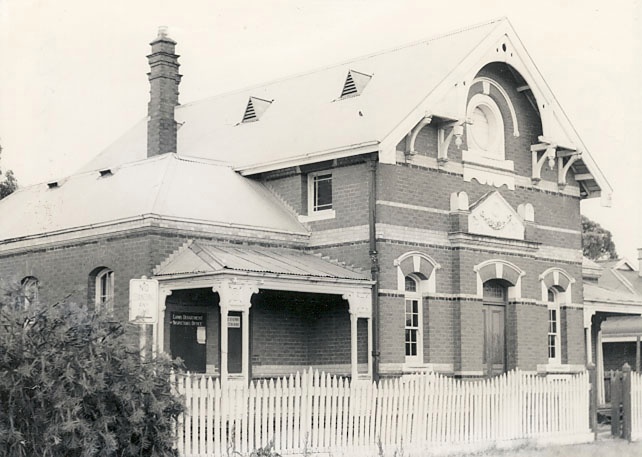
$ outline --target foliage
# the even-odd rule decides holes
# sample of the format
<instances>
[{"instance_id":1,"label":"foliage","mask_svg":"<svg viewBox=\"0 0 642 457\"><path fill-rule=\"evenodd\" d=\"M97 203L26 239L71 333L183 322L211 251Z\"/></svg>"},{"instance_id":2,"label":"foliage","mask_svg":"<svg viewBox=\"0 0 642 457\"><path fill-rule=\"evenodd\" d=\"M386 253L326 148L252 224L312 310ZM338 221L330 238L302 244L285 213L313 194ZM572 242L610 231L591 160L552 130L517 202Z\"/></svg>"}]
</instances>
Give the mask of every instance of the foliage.
<instances>
[{"instance_id":1,"label":"foliage","mask_svg":"<svg viewBox=\"0 0 642 457\"><path fill-rule=\"evenodd\" d=\"M18 188L18 183L16 178L11 170L5 171L3 179L1 168L0 171L0 200L7 196L13 192ZM3 148L0 145L0 154Z\"/></svg>"},{"instance_id":2,"label":"foliage","mask_svg":"<svg viewBox=\"0 0 642 457\"><path fill-rule=\"evenodd\" d=\"M595 260L602 260L617 259L618 255L616 251L616 247L612 239L612 235L610 231L602 227L597 223L582 215L582 236L583 254L590 259Z\"/></svg>"},{"instance_id":3,"label":"foliage","mask_svg":"<svg viewBox=\"0 0 642 457\"><path fill-rule=\"evenodd\" d=\"M264 447L260 448L259 448L251 452L250 457L281 457L281 454L277 453L274 449L273 445L273 441Z\"/></svg>"},{"instance_id":4,"label":"foliage","mask_svg":"<svg viewBox=\"0 0 642 457\"><path fill-rule=\"evenodd\" d=\"M24 301L14 295L12 299L0 299L0 455L9 457L40 456L83 457L132 456L176 456L172 426L175 419L183 410L183 404L171 389L170 371L177 366L165 355L143 361L135 341L136 331L84 307L71 304L42 305L37 303L24 310Z\"/></svg>"}]
</instances>

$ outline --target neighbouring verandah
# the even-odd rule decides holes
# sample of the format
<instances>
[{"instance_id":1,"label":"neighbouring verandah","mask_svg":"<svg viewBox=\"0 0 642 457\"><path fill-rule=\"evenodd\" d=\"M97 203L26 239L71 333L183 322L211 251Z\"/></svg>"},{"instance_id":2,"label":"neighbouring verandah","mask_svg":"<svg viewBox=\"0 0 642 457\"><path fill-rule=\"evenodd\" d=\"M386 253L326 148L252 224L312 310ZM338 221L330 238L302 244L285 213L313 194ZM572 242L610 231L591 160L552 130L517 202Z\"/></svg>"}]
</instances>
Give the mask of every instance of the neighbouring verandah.
<instances>
[{"instance_id":1,"label":"neighbouring verandah","mask_svg":"<svg viewBox=\"0 0 642 457\"><path fill-rule=\"evenodd\" d=\"M158 267L154 276L159 282L159 320L154 329L154 342L157 349L182 358L188 370L218 376L223 380L248 380L254 378L283 376L312 367L331 373L359 378L372 379L372 352L373 336L371 280L364 275L314 255L292 249L222 245L194 242L183 248Z\"/></svg>"}]
</instances>

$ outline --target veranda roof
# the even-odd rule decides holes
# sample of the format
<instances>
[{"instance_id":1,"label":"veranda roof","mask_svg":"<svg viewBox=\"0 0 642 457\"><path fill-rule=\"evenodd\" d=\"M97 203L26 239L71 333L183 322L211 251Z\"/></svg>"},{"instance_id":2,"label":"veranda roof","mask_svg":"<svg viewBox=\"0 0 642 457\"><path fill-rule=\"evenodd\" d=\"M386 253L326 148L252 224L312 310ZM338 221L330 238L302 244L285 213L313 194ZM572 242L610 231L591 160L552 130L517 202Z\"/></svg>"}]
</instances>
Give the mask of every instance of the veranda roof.
<instances>
[{"instance_id":1,"label":"veranda roof","mask_svg":"<svg viewBox=\"0 0 642 457\"><path fill-rule=\"evenodd\" d=\"M637 337L642 337L642 316L616 316L612 317L608 317L601 325L602 337L602 342L609 342L636 341Z\"/></svg>"},{"instance_id":2,"label":"veranda roof","mask_svg":"<svg viewBox=\"0 0 642 457\"><path fill-rule=\"evenodd\" d=\"M154 271L155 277L169 277L202 275L228 273L235 273L254 276L289 277L302 279L339 280L347 280L351 282L360 282L366 284L371 282L370 278L364 274L350 269L340 264L307 252L284 248L274 248L254 246L241 246L217 245L199 241L195 241L184 247L171 256Z\"/></svg>"}]
</instances>

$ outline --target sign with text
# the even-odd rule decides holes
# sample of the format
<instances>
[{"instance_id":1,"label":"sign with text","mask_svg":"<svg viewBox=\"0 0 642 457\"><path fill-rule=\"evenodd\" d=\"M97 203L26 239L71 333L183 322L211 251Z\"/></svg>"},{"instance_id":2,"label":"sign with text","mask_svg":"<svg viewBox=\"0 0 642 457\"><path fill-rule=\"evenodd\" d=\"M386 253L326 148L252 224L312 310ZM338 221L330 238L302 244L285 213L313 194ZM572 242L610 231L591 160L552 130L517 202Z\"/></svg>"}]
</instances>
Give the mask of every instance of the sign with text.
<instances>
[{"instance_id":1,"label":"sign with text","mask_svg":"<svg viewBox=\"0 0 642 457\"><path fill-rule=\"evenodd\" d=\"M205 315L202 313L178 312L172 312L170 324L173 325L178 326L205 327Z\"/></svg>"},{"instance_id":2,"label":"sign with text","mask_svg":"<svg viewBox=\"0 0 642 457\"><path fill-rule=\"evenodd\" d=\"M240 328L241 326L241 316L229 316L228 314L227 321L227 327L230 328Z\"/></svg>"},{"instance_id":3,"label":"sign with text","mask_svg":"<svg viewBox=\"0 0 642 457\"><path fill-rule=\"evenodd\" d=\"M158 281L153 279L130 279L130 285L129 308L129 320L134 323L141 324L155 324L158 319Z\"/></svg>"}]
</instances>

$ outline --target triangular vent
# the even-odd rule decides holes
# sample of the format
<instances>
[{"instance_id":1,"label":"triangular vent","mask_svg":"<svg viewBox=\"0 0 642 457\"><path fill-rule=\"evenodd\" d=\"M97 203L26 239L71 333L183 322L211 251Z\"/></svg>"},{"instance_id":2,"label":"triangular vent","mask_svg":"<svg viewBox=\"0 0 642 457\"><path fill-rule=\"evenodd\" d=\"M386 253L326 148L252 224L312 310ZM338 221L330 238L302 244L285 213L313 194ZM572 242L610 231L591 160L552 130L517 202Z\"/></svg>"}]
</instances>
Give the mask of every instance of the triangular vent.
<instances>
[{"instance_id":1,"label":"triangular vent","mask_svg":"<svg viewBox=\"0 0 642 457\"><path fill-rule=\"evenodd\" d=\"M342 91L340 98L342 99L356 96L360 95L367 84L368 84L372 77L373 76L353 70L349 70Z\"/></svg>"},{"instance_id":2,"label":"triangular vent","mask_svg":"<svg viewBox=\"0 0 642 457\"><path fill-rule=\"evenodd\" d=\"M258 121L262 115L267 109L271 105L272 101L263 99L256 97L250 97L243 116L242 123Z\"/></svg>"}]
</instances>

